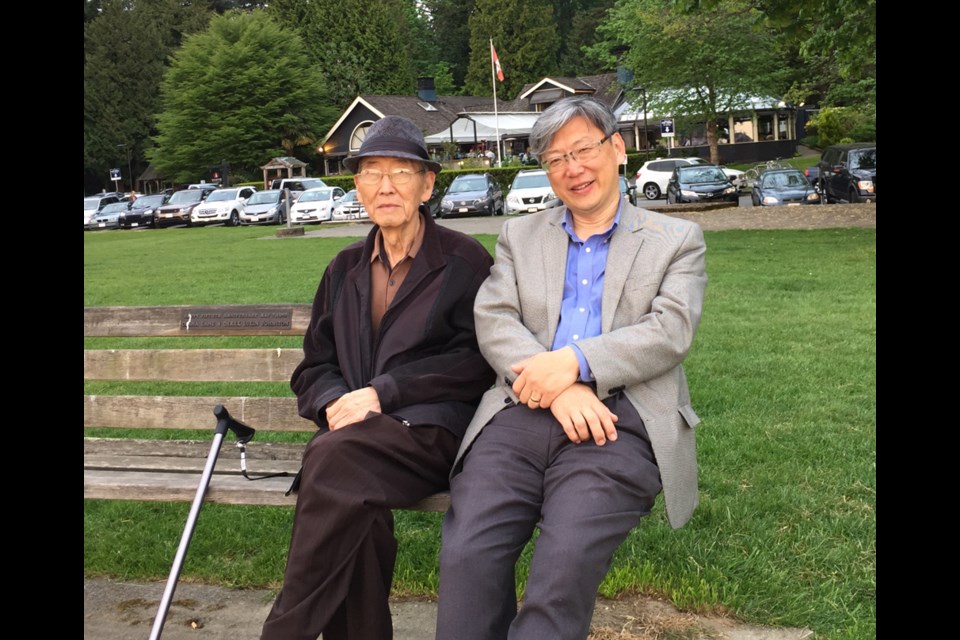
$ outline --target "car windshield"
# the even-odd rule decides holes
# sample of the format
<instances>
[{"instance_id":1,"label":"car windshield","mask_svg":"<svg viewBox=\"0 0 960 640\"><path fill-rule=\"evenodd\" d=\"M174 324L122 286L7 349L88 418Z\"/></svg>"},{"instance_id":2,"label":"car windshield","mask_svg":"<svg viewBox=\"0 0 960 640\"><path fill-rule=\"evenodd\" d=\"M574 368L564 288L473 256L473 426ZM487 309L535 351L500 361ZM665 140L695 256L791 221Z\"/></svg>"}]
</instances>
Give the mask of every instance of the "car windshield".
<instances>
[{"instance_id":1,"label":"car windshield","mask_svg":"<svg viewBox=\"0 0 960 640\"><path fill-rule=\"evenodd\" d=\"M282 192L278 190L268 190L255 193L247 200L247 205L266 204L272 204L278 202Z\"/></svg>"},{"instance_id":2,"label":"car windshield","mask_svg":"<svg viewBox=\"0 0 960 640\"><path fill-rule=\"evenodd\" d=\"M200 202L204 192L196 189L191 189L189 190L184 190L176 192L169 200L167 204L186 204Z\"/></svg>"},{"instance_id":3,"label":"car windshield","mask_svg":"<svg viewBox=\"0 0 960 640\"><path fill-rule=\"evenodd\" d=\"M340 201L342 205L342 203L355 202L357 199L357 190L351 190L344 195Z\"/></svg>"},{"instance_id":4,"label":"car windshield","mask_svg":"<svg viewBox=\"0 0 960 640\"><path fill-rule=\"evenodd\" d=\"M84 198L84 211L97 210L99 206L101 199L100 197L92 197L90 198Z\"/></svg>"},{"instance_id":5,"label":"car windshield","mask_svg":"<svg viewBox=\"0 0 960 640\"><path fill-rule=\"evenodd\" d=\"M761 187L768 188L801 187L809 186L810 184L806 177L799 171L792 171L788 172L782 172L768 173L764 174L761 180Z\"/></svg>"},{"instance_id":6,"label":"car windshield","mask_svg":"<svg viewBox=\"0 0 960 640\"><path fill-rule=\"evenodd\" d=\"M304 190L322 187L326 187L326 184L322 180L318 179L307 179L302 181L302 189ZM295 188L291 186L290 188Z\"/></svg>"},{"instance_id":7,"label":"car windshield","mask_svg":"<svg viewBox=\"0 0 960 640\"><path fill-rule=\"evenodd\" d=\"M127 209L127 203L112 203L107 205L101 210L101 214L117 213L123 211Z\"/></svg>"},{"instance_id":8,"label":"car windshield","mask_svg":"<svg viewBox=\"0 0 960 640\"><path fill-rule=\"evenodd\" d=\"M306 191L299 197L298 202L325 201L330 200L332 191L332 189L323 189L315 191Z\"/></svg>"},{"instance_id":9,"label":"car windshield","mask_svg":"<svg viewBox=\"0 0 960 640\"><path fill-rule=\"evenodd\" d=\"M538 173L534 174L518 174L515 179L512 188L517 189L539 188L546 187L550 187L549 181L545 173Z\"/></svg>"},{"instance_id":10,"label":"car windshield","mask_svg":"<svg viewBox=\"0 0 960 640\"><path fill-rule=\"evenodd\" d=\"M157 195L141 196L133 203L138 207L156 207L163 204L165 196L162 193Z\"/></svg>"},{"instance_id":11,"label":"car windshield","mask_svg":"<svg viewBox=\"0 0 960 640\"><path fill-rule=\"evenodd\" d=\"M228 189L226 190L218 190L211 192L207 198L207 202L226 201L236 200L238 196L238 189Z\"/></svg>"},{"instance_id":12,"label":"car windshield","mask_svg":"<svg viewBox=\"0 0 960 640\"><path fill-rule=\"evenodd\" d=\"M688 164L693 165L697 165L712 164L708 162L708 161L698 157L692 157L687 159Z\"/></svg>"},{"instance_id":13,"label":"car windshield","mask_svg":"<svg viewBox=\"0 0 960 640\"><path fill-rule=\"evenodd\" d=\"M849 169L868 168L876 168L876 148L872 149L866 149L855 151L851 151L849 155Z\"/></svg>"},{"instance_id":14,"label":"car windshield","mask_svg":"<svg viewBox=\"0 0 960 640\"><path fill-rule=\"evenodd\" d=\"M481 179L472 179L462 180L456 179L450 186L449 193L457 193L481 191L486 191L486 183Z\"/></svg>"},{"instance_id":15,"label":"car windshield","mask_svg":"<svg viewBox=\"0 0 960 640\"><path fill-rule=\"evenodd\" d=\"M726 176L720 169L714 166L701 166L697 167L683 168L679 169L679 181L688 184L703 184L721 182L726 181Z\"/></svg>"}]
</instances>

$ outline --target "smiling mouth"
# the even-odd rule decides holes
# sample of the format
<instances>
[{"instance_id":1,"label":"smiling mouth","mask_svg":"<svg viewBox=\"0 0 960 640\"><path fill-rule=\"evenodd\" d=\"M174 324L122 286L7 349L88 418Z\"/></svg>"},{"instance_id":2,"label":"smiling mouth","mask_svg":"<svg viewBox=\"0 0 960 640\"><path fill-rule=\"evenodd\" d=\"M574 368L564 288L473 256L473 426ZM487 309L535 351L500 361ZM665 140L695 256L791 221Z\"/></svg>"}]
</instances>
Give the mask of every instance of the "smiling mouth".
<instances>
[{"instance_id":1,"label":"smiling mouth","mask_svg":"<svg viewBox=\"0 0 960 640\"><path fill-rule=\"evenodd\" d=\"M571 187L571 191L578 192L583 190L587 188L593 184L593 181L588 181L590 182L581 183Z\"/></svg>"}]
</instances>

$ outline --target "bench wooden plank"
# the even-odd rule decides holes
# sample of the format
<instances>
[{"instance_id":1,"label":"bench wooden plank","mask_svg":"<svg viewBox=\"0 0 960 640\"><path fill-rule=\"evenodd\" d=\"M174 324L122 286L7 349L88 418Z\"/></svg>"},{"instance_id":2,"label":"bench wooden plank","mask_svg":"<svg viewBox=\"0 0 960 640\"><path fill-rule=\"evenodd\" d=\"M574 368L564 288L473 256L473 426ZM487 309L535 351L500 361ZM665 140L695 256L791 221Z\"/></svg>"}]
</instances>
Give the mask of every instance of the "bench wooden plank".
<instances>
[{"instance_id":1,"label":"bench wooden plank","mask_svg":"<svg viewBox=\"0 0 960 640\"><path fill-rule=\"evenodd\" d=\"M294 369L303 359L302 349L130 349L84 350L84 380L153 380L176 381L279 382L288 382Z\"/></svg>"},{"instance_id":2,"label":"bench wooden plank","mask_svg":"<svg viewBox=\"0 0 960 640\"><path fill-rule=\"evenodd\" d=\"M145 458L154 456L167 458L176 457L204 459L208 456L213 437L212 429L211 436L207 441L191 440L159 440L104 438L84 438L84 454L85 468L88 459L92 456L119 457L136 456ZM300 461L306 444L259 442L256 438L247 445L247 456L249 460L255 461L259 460ZM229 433L222 443L219 459L239 460L239 451L235 445L233 436Z\"/></svg>"},{"instance_id":3,"label":"bench wooden plank","mask_svg":"<svg viewBox=\"0 0 960 640\"><path fill-rule=\"evenodd\" d=\"M296 398L258 397L204 397L182 396L107 396L92 395L84 397L84 427L106 427L160 429L210 429L211 435L217 423L211 409L218 404L223 404L235 418L258 430L271 431L313 431L317 428L314 423L298 416Z\"/></svg>"},{"instance_id":4,"label":"bench wooden plank","mask_svg":"<svg viewBox=\"0 0 960 640\"><path fill-rule=\"evenodd\" d=\"M185 502L193 502L200 479L198 474L89 470L84 470L84 499L114 499ZM205 501L228 504L248 504L282 506L296 504L296 495L284 496L291 483L290 477L272 478L251 482L240 476L215 475L211 480ZM449 494L440 492L408 508L416 511L445 512L449 506Z\"/></svg>"},{"instance_id":5,"label":"bench wooden plank","mask_svg":"<svg viewBox=\"0 0 960 640\"><path fill-rule=\"evenodd\" d=\"M132 307L102 307L84 308L84 337L132 337L226 335L304 335L309 322L311 309L309 304L281 304L277 305L225 305L202 307L203 312L221 312L225 314L276 312L285 313L289 310L291 317L291 326L288 330L246 326L206 328L195 325L189 328L182 327L185 314L201 307L181 306Z\"/></svg>"},{"instance_id":6,"label":"bench wooden plank","mask_svg":"<svg viewBox=\"0 0 960 640\"><path fill-rule=\"evenodd\" d=\"M207 458L195 458L180 456L158 456L92 454L84 456L84 470L151 471L200 474L204 468ZM273 460L251 459L248 454L247 464L248 474L253 477L285 472L289 475L291 481L300 468L300 460ZM239 460L225 459L220 455L215 470L216 475L241 475Z\"/></svg>"}]
</instances>

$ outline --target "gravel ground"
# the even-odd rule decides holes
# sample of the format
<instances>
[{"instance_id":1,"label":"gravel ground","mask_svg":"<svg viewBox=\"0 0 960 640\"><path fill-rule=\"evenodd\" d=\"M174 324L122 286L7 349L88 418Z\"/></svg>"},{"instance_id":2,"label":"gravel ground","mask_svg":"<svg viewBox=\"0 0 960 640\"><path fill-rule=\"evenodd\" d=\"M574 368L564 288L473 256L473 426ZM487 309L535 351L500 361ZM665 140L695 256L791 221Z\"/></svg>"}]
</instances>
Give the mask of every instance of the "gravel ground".
<instances>
[{"instance_id":1,"label":"gravel ground","mask_svg":"<svg viewBox=\"0 0 960 640\"><path fill-rule=\"evenodd\" d=\"M664 212L674 216L695 221L706 231L714 231L736 229L803 229L860 227L876 228L876 203L871 204L842 204L766 207L735 207L702 212L671 210L667 208Z\"/></svg>"}]
</instances>

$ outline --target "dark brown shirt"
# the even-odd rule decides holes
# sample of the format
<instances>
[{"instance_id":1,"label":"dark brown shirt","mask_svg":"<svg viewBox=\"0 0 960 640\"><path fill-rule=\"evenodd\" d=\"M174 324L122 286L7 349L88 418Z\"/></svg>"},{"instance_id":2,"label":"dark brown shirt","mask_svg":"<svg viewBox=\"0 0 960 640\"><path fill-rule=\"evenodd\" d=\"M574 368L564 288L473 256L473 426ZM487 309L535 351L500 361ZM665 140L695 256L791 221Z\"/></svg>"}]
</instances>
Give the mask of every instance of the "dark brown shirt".
<instances>
[{"instance_id":1,"label":"dark brown shirt","mask_svg":"<svg viewBox=\"0 0 960 640\"><path fill-rule=\"evenodd\" d=\"M382 231L378 230L375 240L371 260L371 318L374 335L378 333L381 322L401 285L409 272L412 263L423 243L425 226L421 220L417 234L407 254L396 265L391 268L386 250L384 249Z\"/></svg>"}]
</instances>

